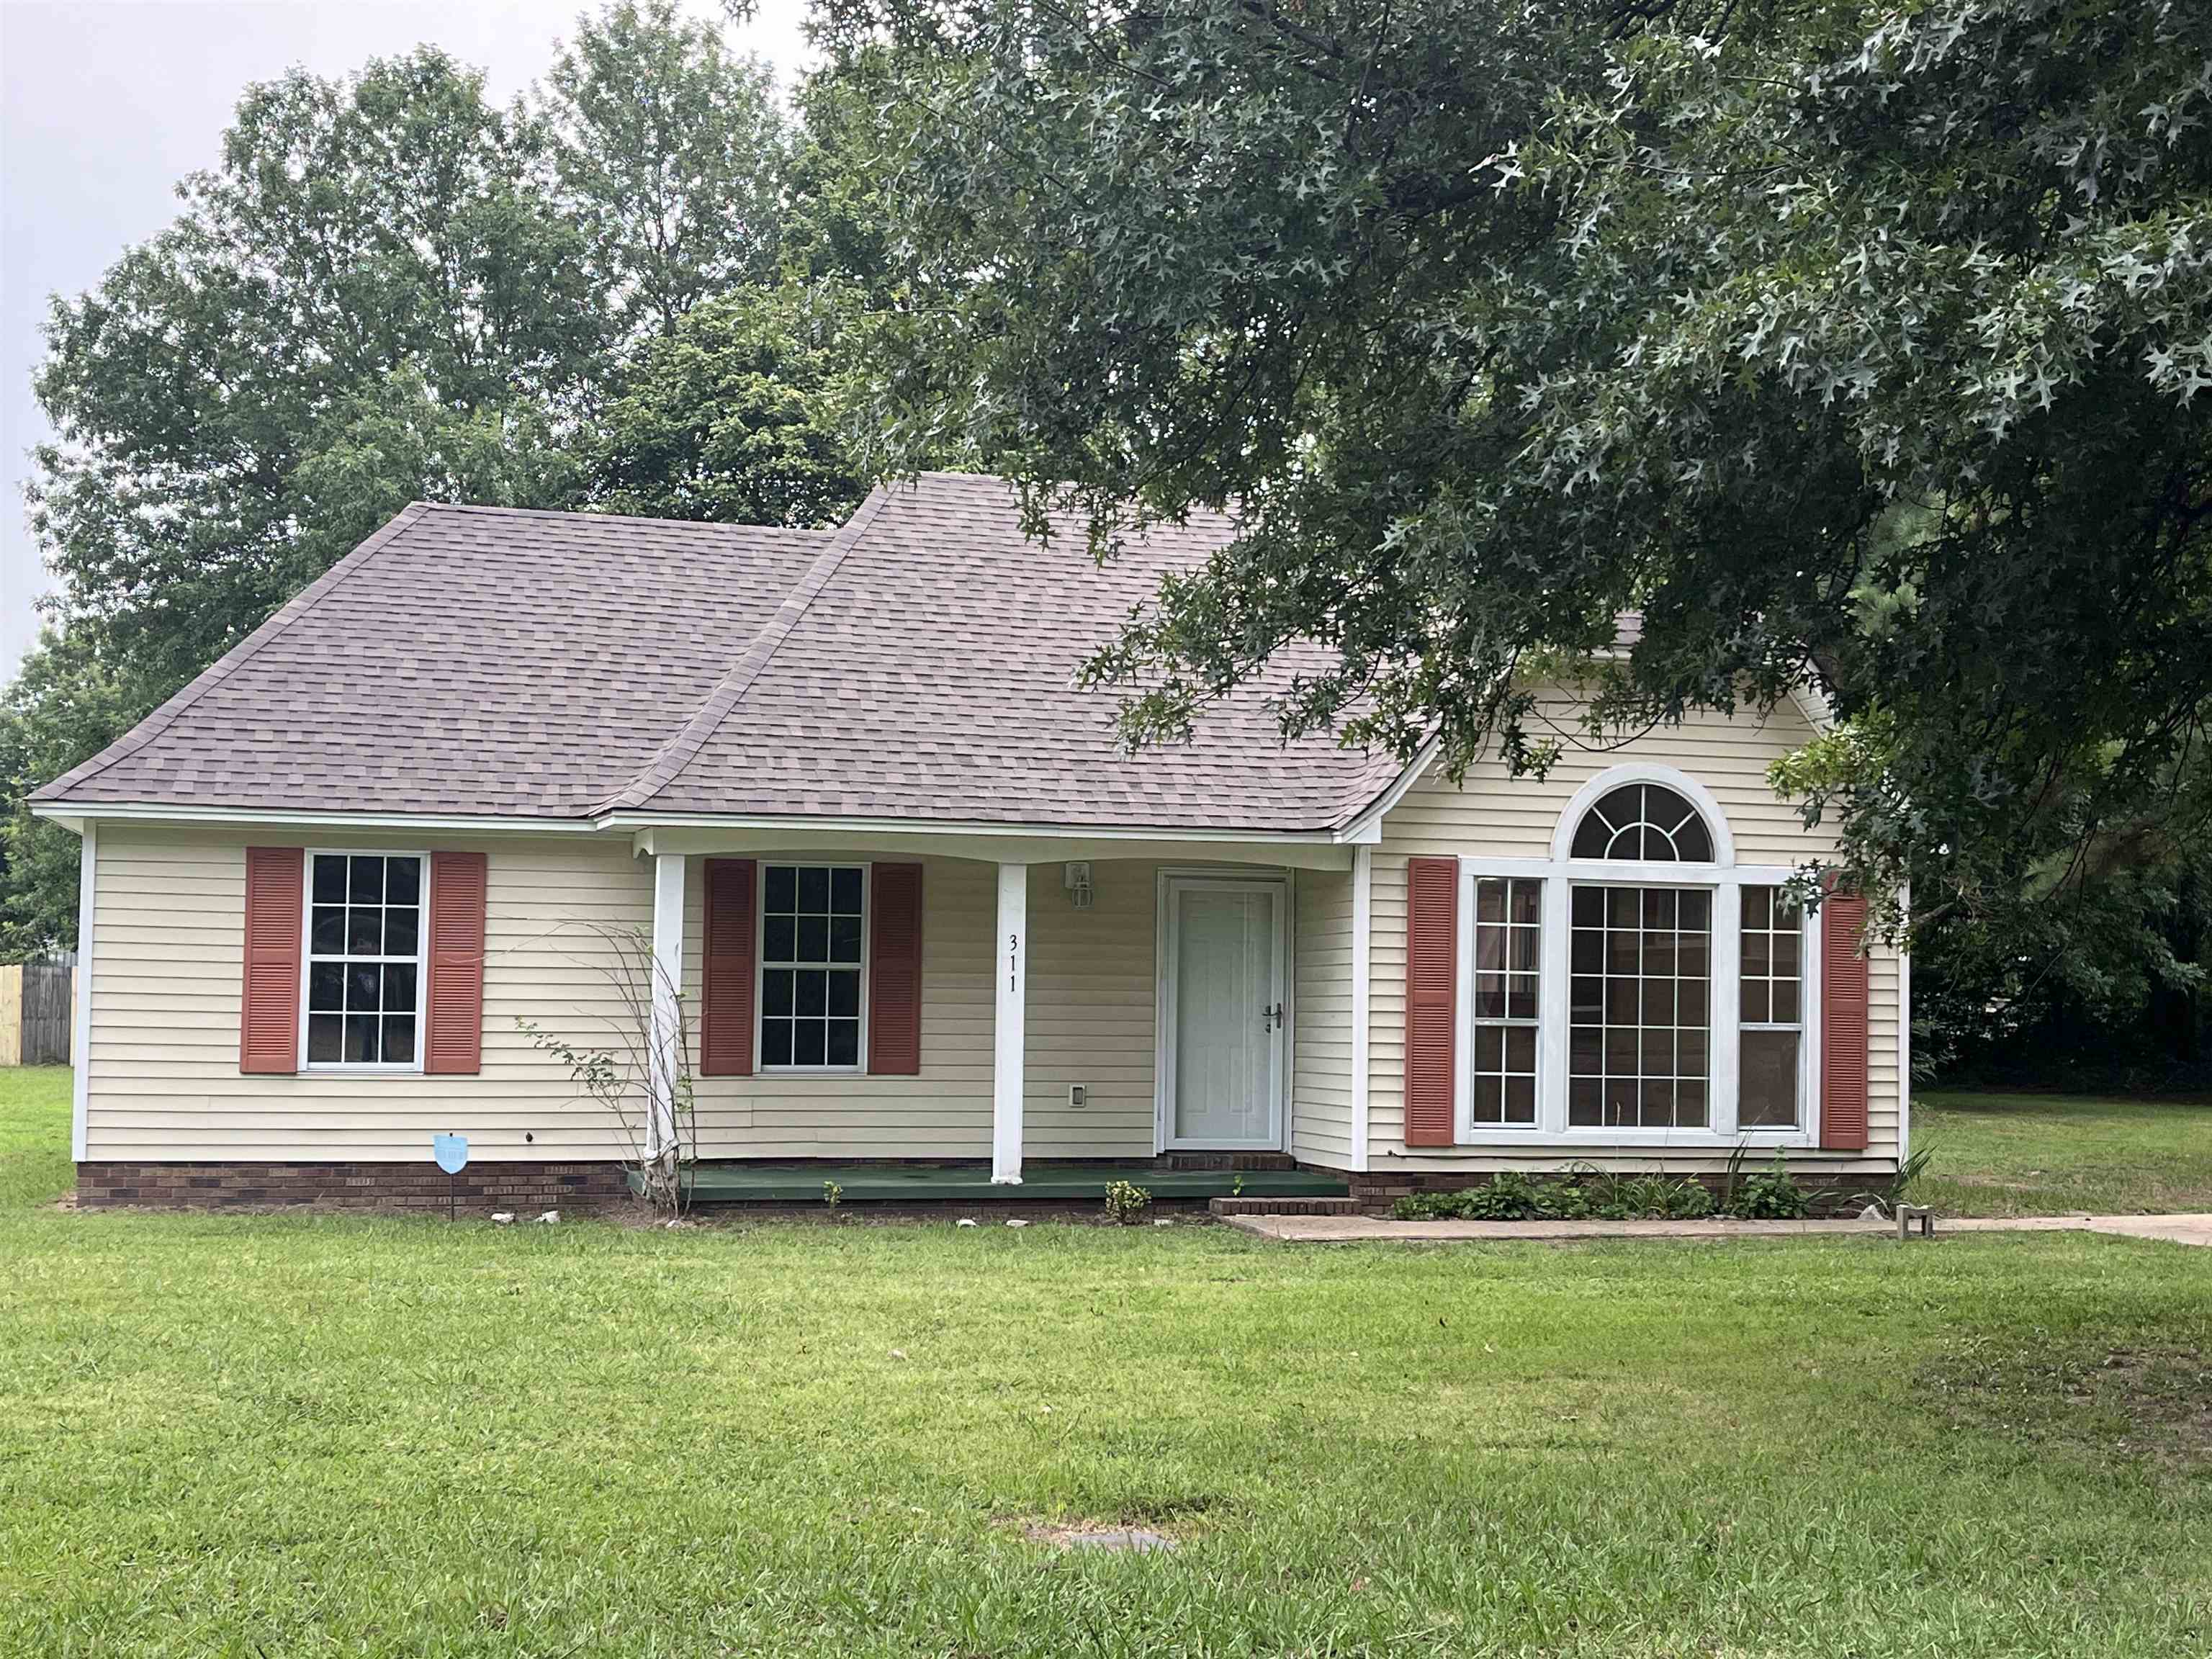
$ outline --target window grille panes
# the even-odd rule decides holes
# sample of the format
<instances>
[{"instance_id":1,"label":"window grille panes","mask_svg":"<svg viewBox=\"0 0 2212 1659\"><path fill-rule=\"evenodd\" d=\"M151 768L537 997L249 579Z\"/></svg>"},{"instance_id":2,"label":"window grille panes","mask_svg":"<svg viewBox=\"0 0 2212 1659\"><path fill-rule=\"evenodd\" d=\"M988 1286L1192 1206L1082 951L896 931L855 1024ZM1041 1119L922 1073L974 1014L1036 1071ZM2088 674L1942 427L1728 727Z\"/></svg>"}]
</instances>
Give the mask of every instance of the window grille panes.
<instances>
[{"instance_id":1,"label":"window grille panes","mask_svg":"<svg viewBox=\"0 0 2212 1659\"><path fill-rule=\"evenodd\" d=\"M1540 948L1541 883L1537 879L1485 878L1476 880L1474 893L1474 1028L1471 1073L1473 1121L1479 1125L1534 1126L1535 1119Z\"/></svg>"},{"instance_id":2,"label":"window grille panes","mask_svg":"<svg viewBox=\"0 0 2212 1659\"><path fill-rule=\"evenodd\" d=\"M862 957L863 871L858 866L769 865L763 870L762 920L761 1064L764 1066L856 1066L860 1060L860 981Z\"/></svg>"},{"instance_id":3,"label":"window grille panes","mask_svg":"<svg viewBox=\"0 0 2212 1659\"><path fill-rule=\"evenodd\" d=\"M1571 858L1629 861L1711 863L1714 857L1711 833L1697 810L1679 793L1657 784L1635 783L1610 790L1589 808L1577 827L1571 848Z\"/></svg>"},{"instance_id":4,"label":"window grille panes","mask_svg":"<svg viewBox=\"0 0 2212 1659\"><path fill-rule=\"evenodd\" d=\"M419 855L316 854L311 854L307 963L307 1060L312 1064L412 1066L416 1061L422 944L422 860Z\"/></svg>"},{"instance_id":5,"label":"window grille panes","mask_svg":"<svg viewBox=\"0 0 2212 1659\"><path fill-rule=\"evenodd\" d=\"M1790 1128L1798 1125L1799 1060L1802 1036L1802 908L1785 889L1748 885L1741 890L1741 956L1740 1073L1738 1126L1744 1128Z\"/></svg>"},{"instance_id":6,"label":"window grille panes","mask_svg":"<svg viewBox=\"0 0 2212 1659\"><path fill-rule=\"evenodd\" d=\"M1577 885L1571 896L1569 1077L1569 1123L1574 1127L1703 1128L1709 1123L1710 975L1712 894L1705 890Z\"/></svg>"}]
</instances>

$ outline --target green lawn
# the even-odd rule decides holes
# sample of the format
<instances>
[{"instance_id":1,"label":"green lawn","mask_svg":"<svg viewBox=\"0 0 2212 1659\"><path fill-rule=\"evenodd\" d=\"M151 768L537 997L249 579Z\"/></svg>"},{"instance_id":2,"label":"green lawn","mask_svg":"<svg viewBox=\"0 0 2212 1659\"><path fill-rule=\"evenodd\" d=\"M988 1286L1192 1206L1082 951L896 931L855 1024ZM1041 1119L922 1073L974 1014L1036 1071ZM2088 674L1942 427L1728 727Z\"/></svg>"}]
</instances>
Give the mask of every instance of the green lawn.
<instances>
[{"instance_id":1,"label":"green lawn","mask_svg":"<svg viewBox=\"0 0 2212 1659\"><path fill-rule=\"evenodd\" d=\"M1012 1655L2179 1656L2212 1649L2212 1261L2179 1247L2087 1236L1979 1236L1910 1246L1862 1238L1707 1244L1291 1249L1218 1229L779 1225L678 1230L64 1212L66 1077L0 1073L0 1652L9 1654ZM1028 1522L1142 1522L1183 1540L1172 1554L1064 1553L1024 1535Z\"/></svg>"},{"instance_id":2,"label":"green lawn","mask_svg":"<svg viewBox=\"0 0 2212 1659\"><path fill-rule=\"evenodd\" d=\"M2090 1212L2116 1213L2212 1211L2212 1102L1960 1092L1923 1095L1913 1104L1912 1145L1931 1151L1930 1164L1914 1195L1948 1214L2006 1216Z\"/></svg>"}]
</instances>

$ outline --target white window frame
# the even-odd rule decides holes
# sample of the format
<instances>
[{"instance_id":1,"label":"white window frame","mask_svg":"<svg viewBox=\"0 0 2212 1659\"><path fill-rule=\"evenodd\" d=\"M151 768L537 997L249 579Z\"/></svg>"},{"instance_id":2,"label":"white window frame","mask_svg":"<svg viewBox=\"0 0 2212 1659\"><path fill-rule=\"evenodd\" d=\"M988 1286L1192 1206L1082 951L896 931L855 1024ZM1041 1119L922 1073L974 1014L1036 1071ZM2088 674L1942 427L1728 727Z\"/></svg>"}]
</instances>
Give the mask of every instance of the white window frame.
<instances>
[{"instance_id":1,"label":"white window frame","mask_svg":"<svg viewBox=\"0 0 2212 1659\"><path fill-rule=\"evenodd\" d=\"M1542 1126L1543 1025L1548 1003L1543 957L1547 933L1544 908L1549 890L1541 879L1535 880L1539 905L1538 937L1537 1017L1532 1020L1510 1017L1485 1018L1474 1007L1477 967L1474 953L1476 888L1480 879L1531 879L1490 874L1465 878L1461 889L1462 944L1465 1043L1455 1051L1455 1114L1461 1139L1480 1139L1492 1135L1522 1139ZM1535 1121L1528 1126L1476 1120L1474 1114L1474 1043L1480 1029L1486 1026L1504 1030L1532 1029L1534 1034L1537 1108ZM1510 1006L1510 937L1509 932L1507 980L1509 1009Z\"/></svg>"},{"instance_id":2,"label":"white window frame","mask_svg":"<svg viewBox=\"0 0 2212 1659\"><path fill-rule=\"evenodd\" d=\"M301 939L299 1009L298 1070L370 1077L423 1075L427 1045L428 957L431 928L433 862L428 849L364 847L310 847L303 849ZM314 860L323 856L350 858L359 856L416 859L420 868L417 942L415 1056L410 1062L312 1061L308 1057L310 988L316 957L313 951ZM376 959L385 963L404 962L407 958L386 956ZM324 960L350 960L349 954Z\"/></svg>"},{"instance_id":3,"label":"white window frame","mask_svg":"<svg viewBox=\"0 0 2212 1659\"><path fill-rule=\"evenodd\" d=\"M1820 988L1820 932L1814 910L1801 905L1801 1028L1798 1122L1794 1127L1739 1128L1741 895L1746 885L1784 886L1803 872L1790 866L1737 865L1732 831L1721 805L1698 781L1670 767L1632 763L1607 769L1584 783L1559 816L1547 859L1461 856L1454 1085L1457 1144L1489 1146L1635 1147L1716 1151L1747 1142L1759 1148L1808 1148L1818 1145ZM1708 1123L1705 1127L1571 1127L1568 1121L1571 890L1583 886L1702 889L1712 894L1709 999ZM1481 878L1535 879L1541 884L1536 1123L1532 1127L1474 1123L1472 1115L1474 883ZM1589 807L1615 787L1638 782L1661 785L1680 793L1703 814L1715 844L1711 863L1575 860L1569 855L1574 831Z\"/></svg>"},{"instance_id":4,"label":"white window frame","mask_svg":"<svg viewBox=\"0 0 2212 1659\"><path fill-rule=\"evenodd\" d=\"M1796 1095L1796 1115L1800 1128L1817 1096L1817 1073L1808 1073L1805 1050L1814 1042L1818 1009L1810 1003L1807 975L1809 954L1818 939L1812 914L1801 901L1799 908L1798 1019L1795 1022L1738 1020L1737 1029L1740 1060L1741 1033L1747 1030L1795 1031L1799 1035ZM1779 1126L1741 1127L1741 1135L1759 1138L1762 1145L1773 1137L1794 1133ZM1740 890L1736 904L1739 941L1738 998L1741 1017L1741 905ZM1739 888L1764 884L1745 882ZM1739 1066L1739 1110L1741 1104L1741 1076Z\"/></svg>"},{"instance_id":5,"label":"white window frame","mask_svg":"<svg viewBox=\"0 0 2212 1659\"><path fill-rule=\"evenodd\" d=\"M754 988L751 1036L755 1075L848 1077L866 1073L870 1054L870 966L872 911L872 861L798 855L757 859L754 914ZM858 977L858 1039L855 1062L850 1065L765 1064L761 1039L764 1010L766 894L768 871L772 867L860 871L861 878L860 962ZM781 964L785 967L824 966L842 969L842 964Z\"/></svg>"}]
</instances>

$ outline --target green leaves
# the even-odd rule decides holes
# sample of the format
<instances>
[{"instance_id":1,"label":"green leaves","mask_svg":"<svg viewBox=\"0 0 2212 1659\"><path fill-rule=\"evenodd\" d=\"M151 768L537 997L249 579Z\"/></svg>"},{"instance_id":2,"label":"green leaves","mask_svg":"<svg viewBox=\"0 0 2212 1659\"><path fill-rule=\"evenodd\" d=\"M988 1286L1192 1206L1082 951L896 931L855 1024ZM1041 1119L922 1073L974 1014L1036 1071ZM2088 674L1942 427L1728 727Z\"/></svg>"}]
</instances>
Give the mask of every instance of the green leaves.
<instances>
[{"instance_id":1,"label":"green leaves","mask_svg":"<svg viewBox=\"0 0 2212 1659\"><path fill-rule=\"evenodd\" d=\"M580 24L540 91L506 109L487 100L482 75L428 46L330 80L300 70L245 90L216 167L184 180L176 222L118 259L93 291L53 303L36 388L60 435L39 453L30 500L42 550L62 586L52 612L61 631L10 691L17 762L0 789L0 810L116 737L412 499L556 507L591 504L783 523L824 523L860 493L832 429L830 331L793 295L776 295L789 137L768 72L665 0L620 0ZM18 947L73 933L76 859L24 819L9 843L0 904L15 906ZM686 317L726 292L731 310L684 335ZM96 702L101 719L76 718L79 696Z\"/></svg>"},{"instance_id":2,"label":"green leaves","mask_svg":"<svg viewBox=\"0 0 2212 1659\"><path fill-rule=\"evenodd\" d=\"M2211 507L2212 17L2200 7L2014 0L1640 7L1440 0L1390 9L1203 0L1158 15L1025 8L1005 0L842 0L830 9L845 42L894 43L896 90L873 131L913 305L873 343L886 448L957 429L994 465L1092 509L1098 546L1145 516L1233 504L1244 534L1199 577L1167 585L1091 672L1122 691L1130 738L1163 741L1293 641L1319 641L1338 664L1282 699L1283 722L1410 752L1433 737L1450 768L1488 753L1539 766L1551 752L1523 727L1531 673L1612 645L1616 611L1644 613L1636 649L1599 684L1592 740L1692 708L1772 704L1809 679L1871 744L1851 767L1807 766L1808 811L1841 827L1856 871L1878 893L1911 881L1922 915L1971 915L1989 936L2036 937L2025 910L2094 902L2094 880L2049 886L2033 873L2129 823L2135 857L2198 834L2212 614L2204 527Z\"/></svg>"},{"instance_id":3,"label":"green leaves","mask_svg":"<svg viewBox=\"0 0 2212 1659\"><path fill-rule=\"evenodd\" d=\"M738 292L701 305L651 345L629 385L603 412L591 463L590 499L606 510L672 518L821 527L839 523L857 505L866 489L837 420L836 322L833 307L790 288Z\"/></svg>"}]
</instances>

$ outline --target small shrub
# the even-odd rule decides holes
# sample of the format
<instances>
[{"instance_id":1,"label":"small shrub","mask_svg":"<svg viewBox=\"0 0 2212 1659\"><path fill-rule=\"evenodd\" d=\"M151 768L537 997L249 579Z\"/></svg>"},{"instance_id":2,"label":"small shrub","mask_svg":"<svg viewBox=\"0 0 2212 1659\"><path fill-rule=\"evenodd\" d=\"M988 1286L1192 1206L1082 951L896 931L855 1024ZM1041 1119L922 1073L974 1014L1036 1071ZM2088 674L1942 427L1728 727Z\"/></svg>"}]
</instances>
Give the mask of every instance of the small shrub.
<instances>
[{"instance_id":1,"label":"small shrub","mask_svg":"<svg viewBox=\"0 0 2212 1659\"><path fill-rule=\"evenodd\" d=\"M1133 1224L1152 1201L1152 1196L1147 1189L1124 1180L1116 1180L1108 1183L1105 1188L1105 1206L1108 1215L1121 1224Z\"/></svg>"},{"instance_id":2,"label":"small shrub","mask_svg":"<svg viewBox=\"0 0 2212 1659\"><path fill-rule=\"evenodd\" d=\"M833 1180L824 1180L822 1184L824 1206L833 1209L841 1204L843 1195L842 1187Z\"/></svg>"},{"instance_id":3,"label":"small shrub","mask_svg":"<svg viewBox=\"0 0 2212 1659\"><path fill-rule=\"evenodd\" d=\"M1729 1214L1742 1218L1801 1218L1808 1214L1809 1206L1803 1190L1790 1173L1782 1151L1778 1147L1770 1170L1745 1179L1735 1194Z\"/></svg>"}]
</instances>

